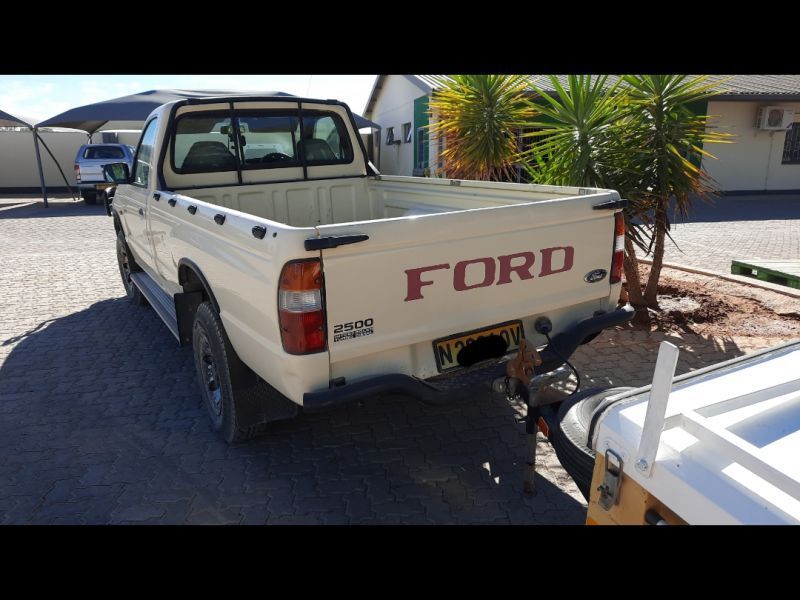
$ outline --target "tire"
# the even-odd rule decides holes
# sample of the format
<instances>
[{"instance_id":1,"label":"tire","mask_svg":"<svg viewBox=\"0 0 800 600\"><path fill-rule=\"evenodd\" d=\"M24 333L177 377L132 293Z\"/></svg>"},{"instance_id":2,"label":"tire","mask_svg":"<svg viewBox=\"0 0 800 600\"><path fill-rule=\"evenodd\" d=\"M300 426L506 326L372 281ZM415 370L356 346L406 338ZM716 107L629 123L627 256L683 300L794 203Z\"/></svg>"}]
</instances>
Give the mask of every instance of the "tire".
<instances>
[{"instance_id":1,"label":"tire","mask_svg":"<svg viewBox=\"0 0 800 600\"><path fill-rule=\"evenodd\" d=\"M97 200L104 208L108 217L112 216L108 200L107 191L101 191L97 196Z\"/></svg>"},{"instance_id":2,"label":"tire","mask_svg":"<svg viewBox=\"0 0 800 600\"><path fill-rule=\"evenodd\" d=\"M84 201L88 205L95 205L97 202L97 192L81 191L81 195Z\"/></svg>"},{"instance_id":3,"label":"tire","mask_svg":"<svg viewBox=\"0 0 800 600\"><path fill-rule=\"evenodd\" d=\"M116 250L119 270L123 285L126 291L126 295L133 304L139 306L147 306L148 302L140 290L131 279L131 274L142 270L135 261L128 248L124 238L123 232L120 230L117 234Z\"/></svg>"},{"instance_id":4,"label":"tire","mask_svg":"<svg viewBox=\"0 0 800 600\"><path fill-rule=\"evenodd\" d=\"M232 383L230 365L232 361L238 360L225 332L220 319L210 302L206 301L198 306L195 316L193 326L192 344L198 380L205 405L213 426L229 444L235 444L251 438L258 432L258 425L242 426L240 419L240 412Z\"/></svg>"},{"instance_id":5,"label":"tire","mask_svg":"<svg viewBox=\"0 0 800 600\"><path fill-rule=\"evenodd\" d=\"M600 403L606 398L633 388L628 387L606 388L589 388L565 400L559 408L556 419L557 425L551 433L551 442L561 464L573 479L577 486L588 503L596 453L589 447L588 432L593 413Z\"/></svg>"}]
</instances>

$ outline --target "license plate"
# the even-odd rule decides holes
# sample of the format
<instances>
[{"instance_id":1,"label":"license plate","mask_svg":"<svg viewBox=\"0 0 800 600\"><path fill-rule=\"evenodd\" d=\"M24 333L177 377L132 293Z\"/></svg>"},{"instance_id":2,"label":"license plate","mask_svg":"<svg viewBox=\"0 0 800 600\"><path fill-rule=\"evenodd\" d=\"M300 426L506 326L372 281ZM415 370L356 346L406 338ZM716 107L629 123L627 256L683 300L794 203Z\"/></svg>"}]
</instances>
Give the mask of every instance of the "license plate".
<instances>
[{"instance_id":1,"label":"license plate","mask_svg":"<svg viewBox=\"0 0 800 600\"><path fill-rule=\"evenodd\" d=\"M521 320L515 320L485 328L471 331L433 341L434 354L439 372L445 372L461 367L457 361L458 354L464 347L479 338L494 335L500 335L508 344L507 352L518 349L520 340L525 336Z\"/></svg>"}]
</instances>

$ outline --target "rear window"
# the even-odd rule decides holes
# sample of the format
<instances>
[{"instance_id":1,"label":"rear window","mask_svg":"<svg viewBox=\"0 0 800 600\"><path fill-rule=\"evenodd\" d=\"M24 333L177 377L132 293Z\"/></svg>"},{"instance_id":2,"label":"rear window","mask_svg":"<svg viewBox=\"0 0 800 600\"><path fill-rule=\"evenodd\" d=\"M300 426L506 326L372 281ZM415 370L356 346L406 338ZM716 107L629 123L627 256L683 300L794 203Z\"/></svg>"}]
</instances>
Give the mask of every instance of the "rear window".
<instances>
[{"instance_id":1,"label":"rear window","mask_svg":"<svg viewBox=\"0 0 800 600\"><path fill-rule=\"evenodd\" d=\"M122 148L113 146L88 146L84 152L83 158L88 159L124 159L125 155Z\"/></svg>"},{"instance_id":2,"label":"rear window","mask_svg":"<svg viewBox=\"0 0 800 600\"><path fill-rule=\"evenodd\" d=\"M352 163L354 155L347 131L338 114L321 111L254 110L244 110L234 113L233 123L229 112L212 115L205 113L191 113L178 118L172 146L173 169L179 173L215 172L230 171L238 169L252 170L300 166L304 161L308 166Z\"/></svg>"}]
</instances>

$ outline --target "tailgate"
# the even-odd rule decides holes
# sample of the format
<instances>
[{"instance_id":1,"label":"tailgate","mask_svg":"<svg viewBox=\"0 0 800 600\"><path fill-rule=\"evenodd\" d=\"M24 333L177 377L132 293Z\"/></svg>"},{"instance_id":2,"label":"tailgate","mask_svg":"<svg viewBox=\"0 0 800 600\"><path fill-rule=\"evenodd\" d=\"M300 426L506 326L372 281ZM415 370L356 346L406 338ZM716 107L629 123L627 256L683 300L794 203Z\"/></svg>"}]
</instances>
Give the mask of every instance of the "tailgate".
<instances>
[{"instance_id":1,"label":"tailgate","mask_svg":"<svg viewBox=\"0 0 800 600\"><path fill-rule=\"evenodd\" d=\"M592 206L609 199L608 194L594 194L555 200L455 212L317 227L321 236L368 235L365 241L322 250L328 325L328 345L332 364L426 342L413 351L429 353L430 357L411 357L414 364L425 364L426 375L432 375L433 340L486 327L572 305L595 302L596 307L605 306L611 291L608 277L589 284L584 278L591 270L610 270L614 238L614 210L592 210ZM530 339L535 332L528 326L524 334Z\"/></svg>"},{"instance_id":2,"label":"tailgate","mask_svg":"<svg viewBox=\"0 0 800 600\"><path fill-rule=\"evenodd\" d=\"M82 159L79 165L82 183L95 182L104 182L103 168L106 164L110 164L114 162L120 162L124 159Z\"/></svg>"}]
</instances>

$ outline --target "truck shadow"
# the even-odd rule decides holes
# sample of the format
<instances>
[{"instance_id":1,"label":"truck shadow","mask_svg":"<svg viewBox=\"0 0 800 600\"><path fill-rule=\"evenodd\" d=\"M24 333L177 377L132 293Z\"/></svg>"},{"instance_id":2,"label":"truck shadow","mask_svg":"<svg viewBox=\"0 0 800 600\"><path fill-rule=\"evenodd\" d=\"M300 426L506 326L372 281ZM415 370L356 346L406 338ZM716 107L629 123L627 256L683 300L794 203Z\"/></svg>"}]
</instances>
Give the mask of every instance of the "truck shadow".
<instances>
[{"instance_id":1,"label":"truck shadow","mask_svg":"<svg viewBox=\"0 0 800 600\"><path fill-rule=\"evenodd\" d=\"M661 341L667 341L677 346L680 352L676 371L678 375L751 352L757 348L742 348L732 337L705 336L689 332L655 332L629 327L605 330L593 343L579 347L571 360L581 374L582 388L624 386L640 387L651 383Z\"/></svg>"},{"instance_id":2,"label":"truck shadow","mask_svg":"<svg viewBox=\"0 0 800 600\"><path fill-rule=\"evenodd\" d=\"M81 217L106 215L105 208L102 204L88 205L79 198L76 202L71 199L50 199L48 208L45 208L42 199L21 200L20 204L3 209L3 205L0 203L0 220L7 219L22 219L60 217Z\"/></svg>"},{"instance_id":3,"label":"truck shadow","mask_svg":"<svg viewBox=\"0 0 800 600\"><path fill-rule=\"evenodd\" d=\"M539 494L528 498L522 491L526 443L523 426L516 422L521 408L482 391L444 408L427 406L407 397L388 396L271 425L266 433L246 444L231 448L212 431L197 386L191 351L178 346L152 310L133 306L123 298L97 302L87 309L0 339L0 523L307 523L346 524L583 523L586 509L576 488L544 444L540 444Z\"/></svg>"}]
</instances>

